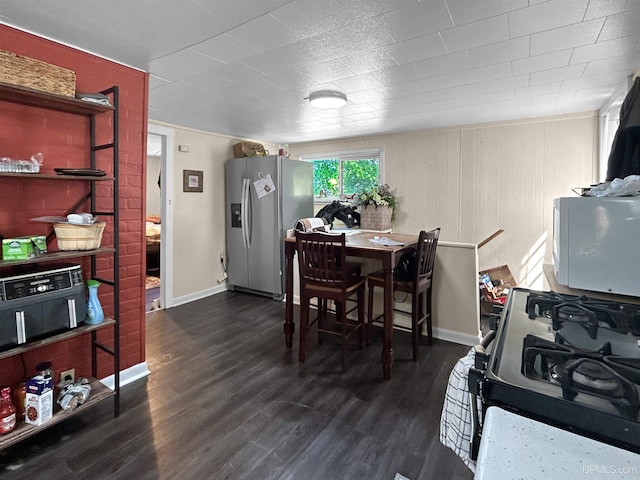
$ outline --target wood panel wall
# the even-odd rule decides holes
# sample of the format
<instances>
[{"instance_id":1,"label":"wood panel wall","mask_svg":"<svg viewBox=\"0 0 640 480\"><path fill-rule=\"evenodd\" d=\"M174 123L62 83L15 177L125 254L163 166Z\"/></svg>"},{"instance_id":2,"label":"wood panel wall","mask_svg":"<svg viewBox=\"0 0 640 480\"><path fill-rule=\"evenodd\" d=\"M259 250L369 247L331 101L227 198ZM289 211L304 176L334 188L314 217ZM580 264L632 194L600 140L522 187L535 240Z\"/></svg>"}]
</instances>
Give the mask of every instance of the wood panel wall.
<instances>
[{"instance_id":1,"label":"wood panel wall","mask_svg":"<svg viewBox=\"0 0 640 480\"><path fill-rule=\"evenodd\" d=\"M292 159L301 154L340 151L382 147L384 152L385 181L398 191L400 202L395 231L412 232L441 226L441 240L453 242L478 243L499 229L505 232L479 250L479 269L508 264L520 286L543 288L542 263L551 263L552 241L552 202L555 197L574 195L571 188L593 184L597 179L598 143L597 113L589 112L583 114L433 130L391 135L365 137L290 145Z\"/></svg>"}]
</instances>

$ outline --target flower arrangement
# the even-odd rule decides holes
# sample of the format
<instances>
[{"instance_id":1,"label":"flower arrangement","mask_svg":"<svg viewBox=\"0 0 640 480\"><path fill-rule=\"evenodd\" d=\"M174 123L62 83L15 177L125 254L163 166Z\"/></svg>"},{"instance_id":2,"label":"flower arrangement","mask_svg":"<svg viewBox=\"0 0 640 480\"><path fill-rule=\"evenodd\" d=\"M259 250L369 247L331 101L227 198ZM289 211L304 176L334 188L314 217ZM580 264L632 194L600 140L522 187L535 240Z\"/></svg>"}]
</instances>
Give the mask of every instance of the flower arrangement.
<instances>
[{"instance_id":1,"label":"flower arrangement","mask_svg":"<svg viewBox=\"0 0 640 480\"><path fill-rule=\"evenodd\" d=\"M377 208L379 206L389 206L392 210L392 214L391 221L394 222L396 214L397 196L395 188L392 190L388 184L383 184L374 187L368 190L364 190L355 196L355 201L356 205L373 205Z\"/></svg>"}]
</instances>

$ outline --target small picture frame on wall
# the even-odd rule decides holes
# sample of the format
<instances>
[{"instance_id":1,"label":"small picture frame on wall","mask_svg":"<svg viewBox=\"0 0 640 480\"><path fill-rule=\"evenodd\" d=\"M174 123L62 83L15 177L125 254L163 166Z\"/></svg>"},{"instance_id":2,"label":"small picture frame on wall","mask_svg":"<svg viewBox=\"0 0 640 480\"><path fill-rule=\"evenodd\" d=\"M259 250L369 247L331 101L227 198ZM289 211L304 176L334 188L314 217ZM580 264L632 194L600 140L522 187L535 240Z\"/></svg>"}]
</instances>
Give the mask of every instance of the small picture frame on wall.
<instances>
[{"instance_id":1,"label":"small picture frame on wall","mask_svg":"<svg viewBox=\"0 0 640 480\"><path fill-rule=\"evenodd\" d=\"M183 170L183 192L203 192L203 171L187 170Z\"/></svg>"}]
</instances>

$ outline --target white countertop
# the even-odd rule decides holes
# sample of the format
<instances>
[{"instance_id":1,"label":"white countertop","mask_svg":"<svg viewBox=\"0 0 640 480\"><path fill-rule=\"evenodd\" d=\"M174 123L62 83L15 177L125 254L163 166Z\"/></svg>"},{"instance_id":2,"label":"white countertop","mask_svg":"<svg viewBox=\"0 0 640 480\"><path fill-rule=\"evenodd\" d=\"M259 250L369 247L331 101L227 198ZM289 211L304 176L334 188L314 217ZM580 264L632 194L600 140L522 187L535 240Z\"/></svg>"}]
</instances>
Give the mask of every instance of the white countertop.
<instances>
[{"instance_id":1,"label":"white countertop","mask_svg":"<svg viewBox=\"0 0 640 480\"><path fill-rule=\"evenodd\" d=\"M490 407L487 411L476 467L475 480L538 479L543 480L608 479L612 480L631 479L640 480L640 455L563 430L507 411L497 407Z\"/></svg>"}]
</instances>

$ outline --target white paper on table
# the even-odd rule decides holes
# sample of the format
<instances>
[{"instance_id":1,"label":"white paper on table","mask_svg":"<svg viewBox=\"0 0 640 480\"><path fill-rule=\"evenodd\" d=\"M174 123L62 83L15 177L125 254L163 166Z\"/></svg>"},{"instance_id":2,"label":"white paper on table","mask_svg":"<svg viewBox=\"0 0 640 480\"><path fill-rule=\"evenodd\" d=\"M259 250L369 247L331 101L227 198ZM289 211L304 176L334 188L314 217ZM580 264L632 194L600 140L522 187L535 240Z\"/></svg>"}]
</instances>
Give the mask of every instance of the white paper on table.
<instances>
[{"instance_id":1,"label":"white paper on table","mask_svg":"<svg viewBox=\"0 0 640 480\"><path fill-rule=\"evenodd\" d=\"M393 240L386 237L374 237L373 239L369 239L369 241L378 244L386 246L402 246L406 243Z\"/></svg>"},{"instance_id":2,"label":"white paper on table","mask_svg":"<svg viewBox=\"0 0 640 480\"><path fill-rule=\"evenodd\" d=\"M359 230L351 229L346 229L336 228L338 229L333 229L329 231L329 233L337 235L344 234L347 236L363 233Z\"/></svg>"},{"instance_id":3,"label":"white paper on table","mask_svg":"<svg viewBox=\"0 0 640 480\"><path fill-rule=\"evenodd\" d=\"M271 193L275 192L276 188L274 183L270 174L267 175L254 182L254 187L256 191L258 198L262 198L267 195Z\"/></svg>"}]
</instances>

